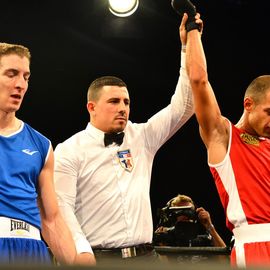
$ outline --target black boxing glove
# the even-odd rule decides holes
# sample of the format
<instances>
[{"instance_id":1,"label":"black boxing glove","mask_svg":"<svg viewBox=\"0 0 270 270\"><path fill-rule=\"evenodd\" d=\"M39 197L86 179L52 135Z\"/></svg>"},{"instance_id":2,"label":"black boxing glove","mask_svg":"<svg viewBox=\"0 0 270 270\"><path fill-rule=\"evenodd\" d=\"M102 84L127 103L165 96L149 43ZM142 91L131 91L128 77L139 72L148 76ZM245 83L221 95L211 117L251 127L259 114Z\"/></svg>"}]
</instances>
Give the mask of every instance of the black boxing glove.
<instances>
[{"instance_id":1,"label":"black boxing glove","mask_svg":"<svg viewBox=\"0 0 270 270\"><path fill-rule=\"evenodd\" d=\"M193 30L194 29L198 29L200 32L200 25L195 22L195 16L197 12L196 9L195 5L194 5L188 0L171 0L171 5L173 8L181 17L186 13L188 14L188 19L186 23L186 30L189 31Z\"/></svg>"}]
</instances>

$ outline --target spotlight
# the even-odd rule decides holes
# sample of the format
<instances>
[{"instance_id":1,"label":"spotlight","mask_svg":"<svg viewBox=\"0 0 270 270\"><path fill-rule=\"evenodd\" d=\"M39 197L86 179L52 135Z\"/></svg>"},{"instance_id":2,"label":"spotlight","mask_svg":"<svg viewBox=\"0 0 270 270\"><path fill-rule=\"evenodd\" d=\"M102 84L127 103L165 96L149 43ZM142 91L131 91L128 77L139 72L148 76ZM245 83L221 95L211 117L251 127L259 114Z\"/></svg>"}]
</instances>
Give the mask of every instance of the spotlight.
<instances>
[{"instance_id":1,"label":"spotlight","mask_svg":"<svg viewBox=\"0 0 270 270\"><path fill-rule=\"evenodd\" d=\"M109 0L109 8L110 12L116 16L121 17L126 17L131 15L135 12L138 7L139 3L139 0Z\"/></svg>"}]
</instances>

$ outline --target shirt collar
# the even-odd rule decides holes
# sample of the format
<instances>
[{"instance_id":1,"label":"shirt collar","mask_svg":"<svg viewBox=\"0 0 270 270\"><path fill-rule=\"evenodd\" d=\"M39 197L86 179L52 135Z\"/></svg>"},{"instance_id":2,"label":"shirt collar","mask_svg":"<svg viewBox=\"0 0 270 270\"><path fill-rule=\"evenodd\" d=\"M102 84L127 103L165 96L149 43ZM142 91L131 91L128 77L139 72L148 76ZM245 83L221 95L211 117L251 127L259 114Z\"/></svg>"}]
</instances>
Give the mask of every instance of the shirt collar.
<instances>
[{"instance_id":1,"label":"shirt collar","mask_svg":"<svg viewBox=\"0 0 270 270\"><path fill-rule=\"evenodd\" d=\"M89 122L87 125L86 130L87 134L92 137L93 137L102 144L104 145L104 132L100 130L95 127Z\"/></svg>"}]
</instances>

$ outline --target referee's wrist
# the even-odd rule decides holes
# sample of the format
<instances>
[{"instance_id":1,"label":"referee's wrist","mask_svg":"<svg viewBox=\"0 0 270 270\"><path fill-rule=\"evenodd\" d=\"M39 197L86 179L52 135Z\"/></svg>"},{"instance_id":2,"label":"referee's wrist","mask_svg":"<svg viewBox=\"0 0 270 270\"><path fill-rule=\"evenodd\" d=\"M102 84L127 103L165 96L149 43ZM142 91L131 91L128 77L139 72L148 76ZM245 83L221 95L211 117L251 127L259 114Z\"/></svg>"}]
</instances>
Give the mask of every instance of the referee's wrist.
<instances>
[{"instance_id":1,"label":"referee's wrist","mask_svg":"<svg viewBox=\"0 0 270 270\"><path fill-rule=\"evenodd\" d=\"M186 45L184 44L182 44L181 48L182 52L186 53L184 52L186 52Z\"/></svg>"}]
</instances>

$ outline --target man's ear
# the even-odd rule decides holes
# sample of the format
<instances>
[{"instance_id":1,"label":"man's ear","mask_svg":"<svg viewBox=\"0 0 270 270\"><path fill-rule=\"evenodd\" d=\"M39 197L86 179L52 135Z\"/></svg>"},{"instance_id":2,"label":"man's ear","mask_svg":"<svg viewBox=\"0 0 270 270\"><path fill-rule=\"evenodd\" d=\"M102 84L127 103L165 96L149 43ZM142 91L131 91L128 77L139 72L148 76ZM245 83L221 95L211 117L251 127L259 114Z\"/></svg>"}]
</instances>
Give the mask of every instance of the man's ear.
<instances>
[{"instance_id":1,"label":"man's ear","mask_svg":"<svg viewBox=\"0 0 270 270\"><path fill-rule=\"evenodd\" d=\"M95 110L95 103L93 101L89 101L87 104L87 109L89 113L93 113Z\"/></svg>"},{"instance_id":2,"label":"man's ear","mask_svg":"<svg viewBox=\"0 0 270 270\"><path fill-rule=\"evenodd\" d=\"M247 97L244 99L244 103L243 106L244 104L244 109L248 112L250 112L252 109L254 105L254 101L251 97Z\"/></svg>"}]
</instances>

